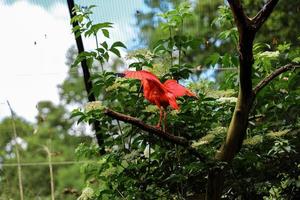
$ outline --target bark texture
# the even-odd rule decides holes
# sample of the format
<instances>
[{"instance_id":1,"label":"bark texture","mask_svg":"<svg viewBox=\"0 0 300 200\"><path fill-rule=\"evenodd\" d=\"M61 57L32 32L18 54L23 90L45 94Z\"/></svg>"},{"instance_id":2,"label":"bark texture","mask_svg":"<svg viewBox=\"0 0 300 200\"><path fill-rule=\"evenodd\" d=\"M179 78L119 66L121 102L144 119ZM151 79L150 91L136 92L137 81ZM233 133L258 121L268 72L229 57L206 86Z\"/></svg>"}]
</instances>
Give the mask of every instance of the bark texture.
<instances>
[{"instance_id":1,"label":"bark texture","mask_svg":"<svg viewBox=\"0 0 300 200\"><path fill-rule=\"evenodd\" d=\"M207 161L207 157L199 152L191 146L190 145L190 141L183 137L177 136L174 135L154 126L151 126L146 124L142 121L138 119L112 110L107 108L104 112L104 114L114 119L115 119L134 125L151 134L153 134L171 143L179 145L186 148L190 153L196 157L201 161Z\"/></svg>"},{"instance_id":2,"label":"bark texture","mask_svg":"<svg viewBox=\"0 0 300 200\"><path fill-rule=\"evenodd\" d=\"M244 138L245 138L249 115L255 96L252 87L252 66L254 62L253 53L253 44L256 33L272 12L278 1L279 0L269 0L253 19L249 18L245 13L242 4L240 0L228 0L228 2L232 11L239 35L239 42L238 46L239 56L239 90L238 99L235 108L227 133L226 139L219 151L217 152L215 160L230 163L235 156L241 149ZM221 198L224 181L224 173L226 168L213 169L209 172L206 199L211 200L219 199Z\"/></svg>"},{"instance_id":3,"label":"bark texture","mask_svg":"<svg viewBox=\"0 0 300 200\"><path fill-rule=\"evenodd\" d=\"M81 65L83 73L84 78L84 82L88 98L88 101L91 102L96 100L96 98L92 90L93 87L92 82L90 79L90 72L87 63L87 61L85 59L81 61ZM95 131L96 139L100 149L99 152L101 154L105 154L105 150L103 146L102 148L104 142L103 139L103 138L100 132L101 129L100 124L97 120L93 123L93 127ZM81 35L80 34L77 38L76 35L79 30L78 30L74 32L76 43L78 49L78 53L80 53L84 52L84 47ZM70 17L72 19L75 15L76 17L76 13L72 11L74 7L74 0L67 0ZM78 25L78 22L74 22L73 21L72 26L75 27Z\"/></svg>"}]
</instances>

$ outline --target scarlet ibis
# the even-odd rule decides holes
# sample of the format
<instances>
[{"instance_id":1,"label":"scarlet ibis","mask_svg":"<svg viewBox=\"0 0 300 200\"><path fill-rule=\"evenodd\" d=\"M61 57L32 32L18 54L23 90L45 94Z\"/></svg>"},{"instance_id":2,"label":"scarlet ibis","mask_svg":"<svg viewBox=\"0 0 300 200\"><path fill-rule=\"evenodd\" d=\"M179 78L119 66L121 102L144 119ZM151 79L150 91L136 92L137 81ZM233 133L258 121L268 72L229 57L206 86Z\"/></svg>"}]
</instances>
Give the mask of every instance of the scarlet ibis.
<instances>
[{"instance_id":1,"label":"scarlet ibis","mask_svg":"<svg viewBox=\"0 0 300 200\"><path fill-rule=\"evenodd\" d=\"M160 111L160 115L158 123L155 127L160 128L163 114L164 116L164 130L166 127L166 114L165 109L170 105L174 109L178 110L179 108L175 98L186 95L188 96L192 96L196 97L196 95L182 85L178 84L176 80L167 80L162 84L159 79L155 75L148 71L144 70L138 71L124 71L125 78L131 78L140 80L143 87L144 95L145 99L154 104L158 107Z\"/></svg>"}]
</instances>

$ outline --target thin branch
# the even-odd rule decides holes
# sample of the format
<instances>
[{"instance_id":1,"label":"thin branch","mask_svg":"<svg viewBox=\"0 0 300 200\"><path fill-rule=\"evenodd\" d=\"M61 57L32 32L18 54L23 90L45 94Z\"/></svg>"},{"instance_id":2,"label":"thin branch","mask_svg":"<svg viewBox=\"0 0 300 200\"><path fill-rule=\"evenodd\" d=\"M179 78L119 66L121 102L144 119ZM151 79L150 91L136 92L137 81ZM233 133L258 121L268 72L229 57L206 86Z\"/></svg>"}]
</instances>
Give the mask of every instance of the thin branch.
<instances>
[{"instance_id":1,"label":"thin branch","mask_svg":"<svg viewBox=\"0 0 300 200\"><path fill-rule=\"evenodd\" d=\"M138 127L143 130L146 131L151 134L154 134L159 137L171 143L179 145L187 148L188 151L195 156L200 160L203 161L208 160L205 156L201 154L195 149L190 146L189 141L185 138L173 135L173 134L166 132L160 129L150 125L145 124L145 123L138 119L112 110L107 108L104 112L104 114L114 119L116 119L133 125Z\"/></svg>"},{"instance_id":2,"label":"thin branch","mask_svg":"<svg viewBox=\"0 0 300 200\"><path fill-rule=\"evenodd\" d=\"M263 88L270 82L279 75L289 70L293 69L300 68L300 65L291 64L287 64L287 65L281 67L272 72L271 74L267 76L256 85L253 90L253 95L257 95L258 92Z\"/></svg>"},{"instance_id":3,"label":"thin branch","mask_svg":"<svg viewBox=\"0 0 300 200\"><path fill-rule=\"evenodd\" d=\"M253 24L256 30L257 31L267 19L270 15L277 4L279 0L268 0L268 1L257 14L256 16L252 18L252 22L255 24Z\"/></svg>"},{"instance_id":4,"label":"thin branch","mask_svg":"<svg viewBox=\"0 0 300 200\"><path fill-rule=\"evenodd\" d=\"M116 188L117 192L119 193L122 198L122 199L126 199L123 194L119 191L117 187Z\"/></svg>"},{"instance_id":5,"label":"thin branch","mask_svg":"<svg viewBox=\"0 0 300 200\"><path fill-rule=\"evenodd\" d=\"M110 109L106 109L104 113L106 114L106 115L118 120L132 124L150 133L152 133L168 141L178 145L187 146L188 144L188 140L182 137L176 136L167 132L165 132L162 130L153 126L145 124L145 123L138 119L124 114L119 113Z\"/></svg>"},{"instance_id":6,"label":"thin branch","mask_svg":"<svg viewBox=\"0 0 300 200\"><path fill-rule=\"evenodd\" d=\"M203 72L210 70L214 70L215 72L230 71L236 71L239 69L235 67L231 67L225 68L226 67L220 68L203 68L202 66L198 66L190 70L194 73L198 73Z\"/></svg>"}]
</instances>

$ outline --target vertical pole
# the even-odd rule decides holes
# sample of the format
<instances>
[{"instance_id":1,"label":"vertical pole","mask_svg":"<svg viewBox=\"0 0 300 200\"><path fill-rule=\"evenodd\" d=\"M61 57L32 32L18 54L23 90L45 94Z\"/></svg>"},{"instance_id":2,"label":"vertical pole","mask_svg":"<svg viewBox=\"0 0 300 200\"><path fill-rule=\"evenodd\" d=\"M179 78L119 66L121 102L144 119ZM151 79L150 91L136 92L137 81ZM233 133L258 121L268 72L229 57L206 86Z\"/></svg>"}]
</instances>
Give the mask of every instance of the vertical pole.
<instances>
[{"instance_id":1,"label":"vertical pole","mask_svg":"<svg viewBox=\"0 0 300 200\"><path fill-rule=\"evenodd\" d=\"M19 152L17 140L17 133L16 129L14 113L8 100L7 103L11 113L11 118L13 130L13 141L14 139L16 143L15 148L17 162L17 166L19 187L20 196L20 200L23 200L24 198L23 192L22 177L22 173L20 161L20 157Z\"/></svg>"},{"instance_id":2,"label":"vertical pole","mask_svg":"<svg viewBox=\"0 0 300 200\"><path fill-rule=\"evenodd\" d=\"M92 91L93 86L91 81L90 78L90 74L86 60L84 59L81 63L82 68L83 72L85 86L87 93L89 102L93 101L97 100L96 99L93 92ZM100 123L97 121L95 121L93 125L95 131L97 142L99 146L100 150L100 154L105 154L104 146L103 148L102 146L104 142L100 132L101 126L100 128ZM81 35L80 35L76 38L75 36L76 44L78 49L78 53L80 53L84 52L84 47ZM73 13L72 10L74 7L74 0L67 0L69 12L71 19L75 16L76 16L76 13ZM78 22L73 22L72 25L74 27L78 25ZM76 32L75 30L74 35L76 35L77 31Z\"/></svg>"},{"instance_id":3,"label":"vertical pole","mask_svg":"<svg viewBox=\"0 0 300 200\"><path fill-rule=\"evenodd\" d=\"M51 200L55 200L54 189L54 183L53 172L52 163L51 152L47 146L44 146L44 149L47 153L48 158L49 170L50 178L51 194Z\"/></svg>"}]
</instances>

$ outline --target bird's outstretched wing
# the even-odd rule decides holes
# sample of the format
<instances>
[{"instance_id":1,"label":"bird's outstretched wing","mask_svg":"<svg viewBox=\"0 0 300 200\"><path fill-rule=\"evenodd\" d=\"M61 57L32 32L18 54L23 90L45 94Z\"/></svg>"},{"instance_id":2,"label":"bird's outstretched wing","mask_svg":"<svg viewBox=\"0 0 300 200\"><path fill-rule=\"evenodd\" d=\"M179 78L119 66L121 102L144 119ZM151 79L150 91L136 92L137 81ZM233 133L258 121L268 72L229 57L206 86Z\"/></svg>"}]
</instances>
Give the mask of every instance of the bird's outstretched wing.
<instances>
[{"instance_id":1,"label":"bird's outstretched wing","mask_svg":"<svg viewBox=\"0 0 300 200\"><path fill-rule=\"evenodd\" d=\"M188 96L192 96L196 97L196 94L195 94L183 86L179 84L178 84L176 80L168 80L163 83L163 84L167 89L167 90L173 94L174 94L175 97L178 97L186 95Z\"/></svg>"},{"instance_id":2,"label":"bird's outstretched wing","mask_svg":"<svg viewBox=\"0 0 300 200\"><path fill-rule=\"evenodd\" d=\"M125 71L124 73L126 78L132 78L141 80L146 79L154 81L156 81L160 82L158 78L153 74L152 73L145 70L142 70L138 71Z\"/></svg>"}]
</instances>

